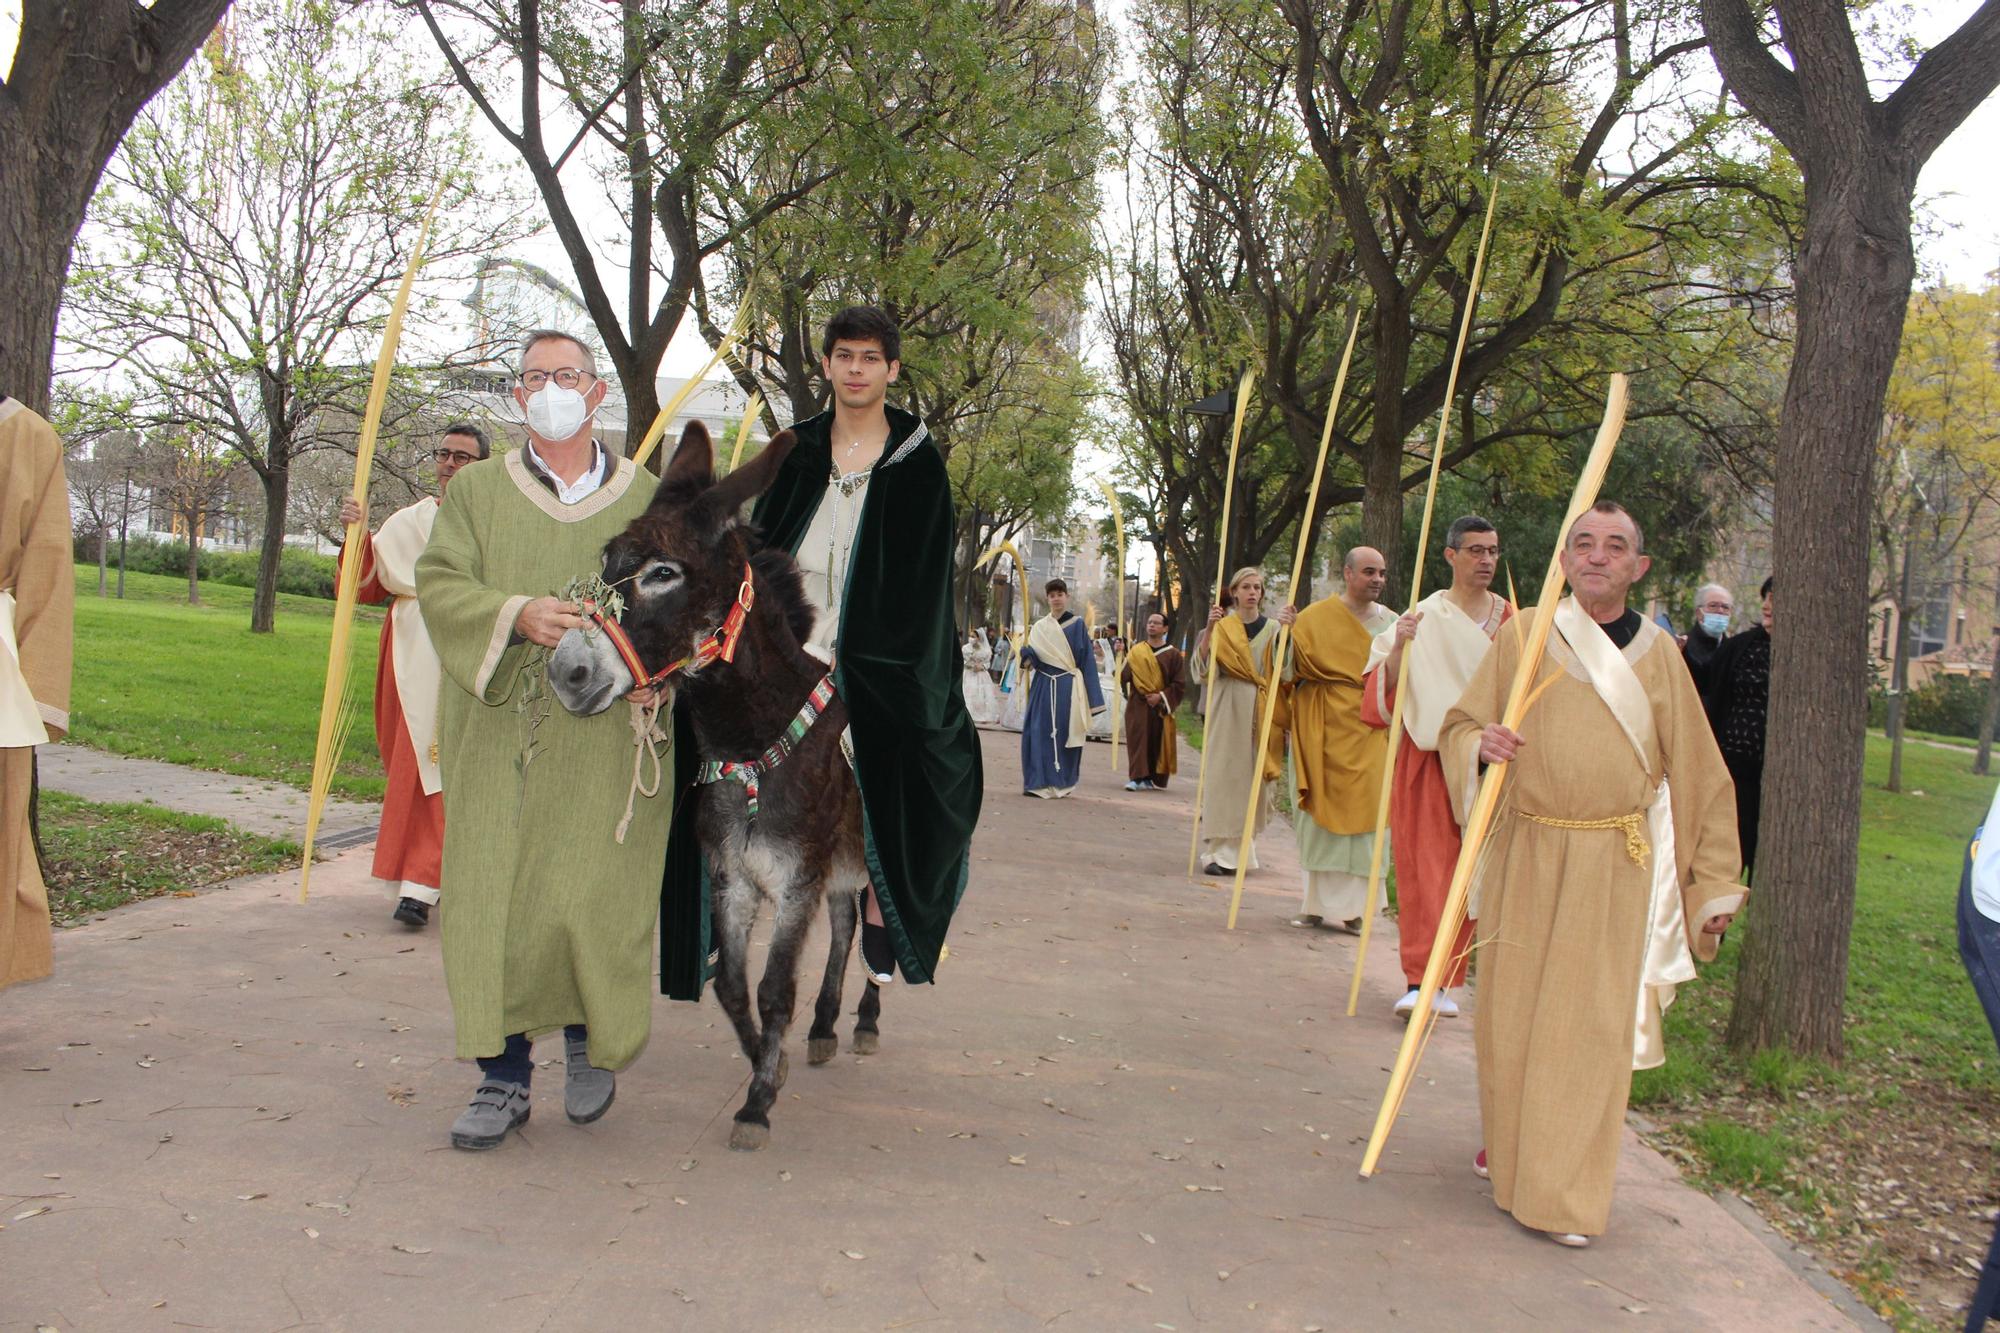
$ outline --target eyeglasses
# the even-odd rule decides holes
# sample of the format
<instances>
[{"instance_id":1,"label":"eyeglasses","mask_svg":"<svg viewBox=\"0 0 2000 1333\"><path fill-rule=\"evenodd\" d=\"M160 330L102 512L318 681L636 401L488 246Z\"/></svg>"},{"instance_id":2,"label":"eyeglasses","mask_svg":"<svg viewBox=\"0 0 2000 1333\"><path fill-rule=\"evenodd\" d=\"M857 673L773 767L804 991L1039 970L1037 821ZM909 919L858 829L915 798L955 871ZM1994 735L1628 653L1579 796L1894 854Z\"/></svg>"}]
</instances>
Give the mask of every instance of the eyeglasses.
<instances>
[{"instance_id":1,"label":"eyeglasses","mask_svg":"<svg viewBox=\"0 0 2000 1333\"><path fill-rule=\"evenodd\" d=\"M432 457L437 463L442 464L449 462L458 466L462 466L478 459L478 454L441 447L433 450Z\"/></svg>"},{"instance_id":2,"label":"eyeglasses","mask_svg":"<svg viewBox=\"0 0 2000 1333\"><path fill-rule=\"evenodd\" d=\"M520 385L530 392L540 391L552 378L559 387L574 390L580 386L587 387L596 382L597 377L592 371L571 367L561 367L552 371L536 370L522 371L519 377Z\"/></svg>"},{"instance_id":3,"label":"eyeglasses","mask_svg":"<svg viewBox=\"0 0 2000 1333\"><path fill-rule=\"evenodd\" d=\"M1489 546L1483 545L1468 545L1458 548L1461 554L1477 559L1486 558L1497 558L1500 554L1500 547L1496 545Z\"/></svg>"}]
</instances>

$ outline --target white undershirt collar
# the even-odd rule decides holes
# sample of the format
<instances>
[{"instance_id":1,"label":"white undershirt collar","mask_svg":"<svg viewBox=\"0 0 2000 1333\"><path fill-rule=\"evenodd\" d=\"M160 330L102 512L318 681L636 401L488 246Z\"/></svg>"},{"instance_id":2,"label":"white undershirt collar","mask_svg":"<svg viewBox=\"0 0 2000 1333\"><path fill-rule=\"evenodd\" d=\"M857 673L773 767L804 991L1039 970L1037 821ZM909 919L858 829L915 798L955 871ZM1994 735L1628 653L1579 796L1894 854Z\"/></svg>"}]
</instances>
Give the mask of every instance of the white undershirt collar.
<instances>
[{"instance_id":1,"label":"white undershirt collar","mask_svg":"<svg viewBox=\"0 0 2000 1333\"><path fill-rule=\"evenodd\" d=\"M535 449L531 439L524 445L529 463L551 484L558 499L566 505L576 504L591 495L603 485L610 470L605 467L602 446L593 439L590 464L574 483L567 483L547 465Z\"/></svg>"}]
</instances>

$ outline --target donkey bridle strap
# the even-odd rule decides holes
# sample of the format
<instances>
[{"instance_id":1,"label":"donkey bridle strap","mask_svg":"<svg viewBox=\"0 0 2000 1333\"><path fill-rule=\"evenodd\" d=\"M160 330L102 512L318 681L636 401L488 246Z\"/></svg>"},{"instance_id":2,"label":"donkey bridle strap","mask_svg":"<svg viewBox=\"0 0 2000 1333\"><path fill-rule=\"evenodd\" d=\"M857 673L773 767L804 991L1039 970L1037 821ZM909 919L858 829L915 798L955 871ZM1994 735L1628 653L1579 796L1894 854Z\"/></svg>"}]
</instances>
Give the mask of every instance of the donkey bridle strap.
<instances>
[{"instance_id":1,"label":"donkey bridle strap","mask_svg":"<svg viewBox=\"0 0 2000 1333\"><path fill-rule=\"evenodd\" d=\"M580 608L582 614L604 632L631 675L635 690L657 686L683 670L698 670L717 660L732 662L748 615L754 604L753 570L746 560L738 595L719 628L713 630L698 643L693 653L655 672L648 672L629 636L616 618L606 615L597 603L585 601Z\"/></svg>"},{"instance_id":2,"label":"donkey bridle strap","mask_svg":"<svg viewBox=\"0 0 2000 1333\"><path fill-rule=\"evenodd\" d=\"M704 761L698 767L695 781L701 785L733 780L746 788L748 819L754 821L759 813L759 791L761 779L780 765L792 753L835 697L835 684L829 673L820 679L797 714L793 717L779 738L756 759L748 761Z\"/></svg>"}]
</instances>

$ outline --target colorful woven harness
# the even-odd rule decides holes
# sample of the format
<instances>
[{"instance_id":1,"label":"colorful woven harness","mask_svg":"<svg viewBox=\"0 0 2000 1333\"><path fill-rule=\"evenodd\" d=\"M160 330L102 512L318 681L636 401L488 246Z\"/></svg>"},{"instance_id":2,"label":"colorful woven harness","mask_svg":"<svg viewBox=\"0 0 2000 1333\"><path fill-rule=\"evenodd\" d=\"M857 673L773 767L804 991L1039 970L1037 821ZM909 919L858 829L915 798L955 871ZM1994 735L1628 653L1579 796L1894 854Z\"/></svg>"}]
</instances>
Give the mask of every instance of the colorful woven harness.
<instances>
[{"instance_id":1,"label":"colorful woven harness","mask_svg":"<svg viewBox=\"0 0 2000 1333\"><path fill-rule=\"evenodd\" d=\"M832 675L823 676L780 737L757 758L749 761L703 761L697 769L696 781L703 785L733 780L746 788L748 820L755 821L759 812L759 789L762 778L775 769L793 752L836 695Z\"/></svg>"},{"instance_id":2,"label":"colorful woven harness","mask_svg":"<svg viewBox=\"0 0 2000 1333\"><path fill-rule=\"evenodd\" d=\"M657 686L684 669L699 669L716 660L733 662L738 642L754 601L752 568L746 560L738 594L722 625L701 640L693 653L655 672L647 671L634 645L617 618L606 614L597 603L585 600L580 606L579 611L605 634L632 676L635 689Z\"/></svg>"}]
</instances>

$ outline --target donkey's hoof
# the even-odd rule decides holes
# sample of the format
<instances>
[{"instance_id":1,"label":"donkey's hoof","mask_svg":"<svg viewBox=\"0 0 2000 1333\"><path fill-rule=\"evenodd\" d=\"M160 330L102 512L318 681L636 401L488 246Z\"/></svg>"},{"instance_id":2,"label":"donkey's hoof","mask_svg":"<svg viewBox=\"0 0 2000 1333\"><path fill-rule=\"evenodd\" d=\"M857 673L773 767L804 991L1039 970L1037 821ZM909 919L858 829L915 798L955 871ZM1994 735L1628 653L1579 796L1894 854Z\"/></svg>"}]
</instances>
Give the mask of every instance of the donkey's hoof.
<instances>
[{"instance_id":1,"label":"donkey's hoof","mask_svg":"<svg viewBox=\"0 0 2000 1333\"><path fill-rule=\"evenodd\" d=\"M856 1029L852 1035L850 1046L853 1053L860 1055L876 1054L879 1050L879 1031L867 1030Z\"/></svg>"},{"instance_id":2,"label":"donkey's hoof","mask_svg":"<svg viewBox=\"0 0 2000 1333\"><path fill-rule=\"evenodd\" d=\"M768 1125L747 1121L736 1121L733 1125L728 1147L737 1151L756 1151L764 1149L768 1144L770 1136L770 1129Z\"/></svg>"},{"instance_id":3,"label":"donkey's hoof","mask_svg":"<svg viewBox=\"0 0 2000 1333\"><path fill-rule=\"evenodd\" d=\"M773 1087L774 1091L782 1089L787 1081L789 1069L789 1063L788 1054L781 1052L775 1071L773 1081Z\"/></svg>"},{"instance_id":4,"label":"donkey's hoof","mask_svg":"<svg viewBox=\"0 0 2000 1333\"><path fill-rule=\"evenodd\" d=\"M823 1065L832 1060L838 1051L838 1037L826 1037L824 1038L811 1038L808 1042L808 1063L813 1066Z\"/></svg>"}]
</instances>

